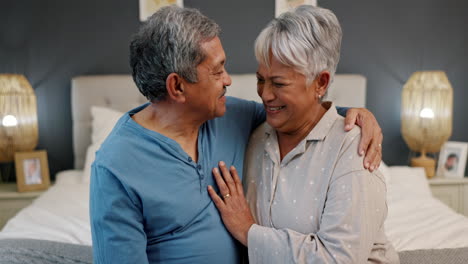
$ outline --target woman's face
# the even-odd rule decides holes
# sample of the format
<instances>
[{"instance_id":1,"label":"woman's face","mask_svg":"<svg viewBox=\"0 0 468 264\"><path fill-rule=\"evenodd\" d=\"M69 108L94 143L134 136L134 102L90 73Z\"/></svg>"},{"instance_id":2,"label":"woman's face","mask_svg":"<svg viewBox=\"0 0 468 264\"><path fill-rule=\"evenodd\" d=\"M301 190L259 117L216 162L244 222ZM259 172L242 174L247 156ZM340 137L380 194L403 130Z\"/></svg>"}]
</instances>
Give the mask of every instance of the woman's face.
<instances>
[{"instance_id":1,"label":"woman's face","mask_svg":"<svg viewBox=\"0 0 468 264\"><path fill-rule=\"evenodd\" d=\"M264 65L259 65L257 73L257 91L263 102L267 115L267 123L279 132L286 133L293 133L298 131L307 126L314 117L314 111L317 111L320 106L318 95L319 90L317 85L317 80L314 80L310 85L306 85L306 76L297 72L292 68L282 64L272 56L271 65L269 69Z\"/></svg>"}]
</instances>

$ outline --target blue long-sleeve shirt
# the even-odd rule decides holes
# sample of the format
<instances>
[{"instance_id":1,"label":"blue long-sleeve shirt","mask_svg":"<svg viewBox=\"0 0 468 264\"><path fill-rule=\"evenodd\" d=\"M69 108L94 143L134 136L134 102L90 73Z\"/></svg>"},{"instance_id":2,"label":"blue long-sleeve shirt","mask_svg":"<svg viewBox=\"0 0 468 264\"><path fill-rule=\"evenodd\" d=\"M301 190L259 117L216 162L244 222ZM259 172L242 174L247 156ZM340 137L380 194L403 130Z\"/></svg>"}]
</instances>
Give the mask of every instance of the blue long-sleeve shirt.
<instances>
[{"instance_id":1,"label":"blue long-sleeve shirt","mask_svg":"<svg viewBox=\"0 0 468 264\"><path fill-rule=\"evenodd\" d=\"M90 210L93 245L94 263L239 263L238 244L225 228L217 210L207 192L207 185L217 186L211 174L211 170L221 159L228 165L233 165L242 173L244 154L251 131L266 119L262 105L256 103L227 97L227 113L222 117L208 121L200 127L198 139L198 162L193 161L178 143L160 134L142 127L132 120L131 116L144 108L145 104L125 114L119 121L98 152L92 168L90 199Z\"/></svg>"}]
</instances>

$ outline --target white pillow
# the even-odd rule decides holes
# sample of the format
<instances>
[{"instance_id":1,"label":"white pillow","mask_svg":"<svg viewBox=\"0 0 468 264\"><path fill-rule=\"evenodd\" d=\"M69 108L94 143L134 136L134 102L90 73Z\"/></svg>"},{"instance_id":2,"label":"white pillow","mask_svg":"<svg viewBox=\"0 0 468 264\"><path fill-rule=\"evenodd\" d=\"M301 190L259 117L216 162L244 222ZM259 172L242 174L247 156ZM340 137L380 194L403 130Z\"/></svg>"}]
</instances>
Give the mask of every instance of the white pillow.
<instances>
[{"instance_id":1,"label":"white pillow","mask_svg":"<svg viewBox=\"0 0 468 264\"><path fill-rule=\"evenodd\" d=\"M92 143L87 149L83 174L83 183L90 183L91 166L95 159L95 154L105 139L109 134L112 130L117 122L124 113L109 108L94 106L91 107L92 125L92 136L91 134Z\"/></svg>"},{"instance_id":2,"label":"white pillow","mask_svg":"<svg viewBox=\"0 0 468 264\"><path fill-rule=\"evenodd\" d=\"M120 118L123 114L122 112L114 110L109 108L96 106L91 106L92 125L91 144L98 143L102 143L112 130L115 125Z\"/></svg>"},{"instance_id":3,"label":"white pillow","mask_svg":"<svg viewBox=\"0 0 468 264\"><path fill-rule=\"evenodd\" d=\"M394 202L401 201L406 201L414 199L426 199L432 197L428 181L427 180L424 168L404 166L390 166L389 170L391 177L390 186L390 190L391 194L389 198Z\"/></svg>"}]
</instances>

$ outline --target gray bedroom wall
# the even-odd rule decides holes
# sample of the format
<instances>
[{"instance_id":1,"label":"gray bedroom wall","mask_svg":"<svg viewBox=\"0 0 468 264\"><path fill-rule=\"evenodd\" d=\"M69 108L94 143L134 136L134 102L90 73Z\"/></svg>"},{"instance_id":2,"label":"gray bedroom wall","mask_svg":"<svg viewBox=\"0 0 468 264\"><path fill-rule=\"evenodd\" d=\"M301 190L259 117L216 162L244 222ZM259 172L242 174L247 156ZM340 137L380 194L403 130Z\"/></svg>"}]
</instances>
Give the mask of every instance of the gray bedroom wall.
<instances>
[{"instance_id":1,"label":"gray bedroom wall","mask_svg":"<svg viewBox=\"0 0 468 264\"><path fill-rule=\"evenodd\" d=\"M29 79L38 96L39 130L40 135L38 148L47 150L52 175L59 171L73 168L71 116L70 105L70 80L73 76L87 74L131 73L128 64L128 44L130 37L137 29L140 23L138 19L138 1L120 0L43 1L25 0L14 1L0 0L0 72L23 73ZM318 0L319 5L333 10L341 22L344 31L341 61L338 68L338 73L357 73L365 75L368 79L367 107L375 114L384 131L384 161L391 165L407 163L409 151L400 134L400 97L402 86L415 70L445 70L454 88L454 121L452 140L468 142L468 125L463 118L468 112L468 107L464 101L467 96L468 75L464 72L468 69L468 15L468 3L464 1L448 0L398 0L386 1L364 0L347 1L331 0ZM256 35L274 17L274 0L259 0L255 1L185 0L185 6L197 8L220 24L223 30L222 39L228 58L228 70L232 73L248 73L257 70L252 48Z\"/></svg>"}]
</instances>

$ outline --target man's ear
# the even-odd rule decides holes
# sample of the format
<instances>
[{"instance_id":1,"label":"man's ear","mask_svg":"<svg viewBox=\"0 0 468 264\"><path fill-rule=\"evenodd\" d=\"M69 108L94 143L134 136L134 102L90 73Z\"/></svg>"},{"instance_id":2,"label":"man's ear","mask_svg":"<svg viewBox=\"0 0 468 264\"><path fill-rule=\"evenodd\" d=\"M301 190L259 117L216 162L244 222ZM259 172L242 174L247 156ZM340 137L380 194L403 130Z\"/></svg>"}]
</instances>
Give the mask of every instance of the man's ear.
<instances>
[{"instance_id":1,"label":"man's ear","mask_svg":"<svg viewBox=\"0 0 468 264\"><path fill-rule=\"evenodd\" d=\"M325 95L325 94L330 82L330 73L327 71L322 71L317 78L317 81L316 92L322 96Z\"/></svg>"},{"instance_id":2,"label":"man's ear","mask_svg":"<svg viewBox=\"0 0 468 264\"><path fill-rule=\"evenodd\" d=\"M173 101L180 103L184 103L186 98L185 97L184 88L185 90L185 83L183 78L176 73L173 73L169 74L166 80L166 89L168 94L168 98Z\"/></svg>"}]
</instances>

